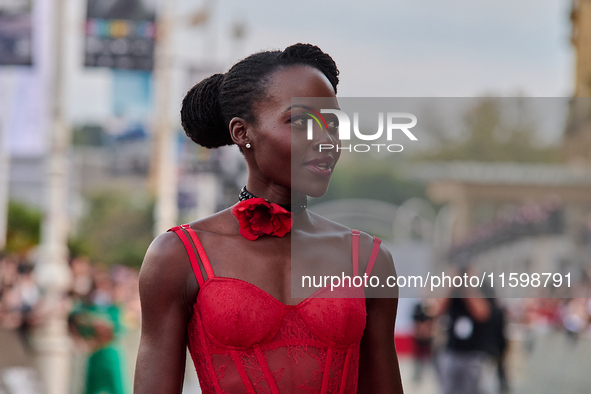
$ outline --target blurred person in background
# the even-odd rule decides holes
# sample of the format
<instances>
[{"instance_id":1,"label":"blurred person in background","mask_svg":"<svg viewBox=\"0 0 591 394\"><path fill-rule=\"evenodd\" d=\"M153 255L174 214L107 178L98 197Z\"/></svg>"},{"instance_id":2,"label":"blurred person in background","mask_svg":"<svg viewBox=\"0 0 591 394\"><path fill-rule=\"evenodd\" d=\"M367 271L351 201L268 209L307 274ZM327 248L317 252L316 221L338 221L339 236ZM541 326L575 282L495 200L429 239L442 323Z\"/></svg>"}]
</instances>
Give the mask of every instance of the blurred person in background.
<instances>
[{"instance_id":1,"label":"blurred person in background","mask_svg":"<svg viewBox=\"0 0 591 394\"><path fill-rule=\"evenodd\" d=\"M434 315L431 306L427 300L421 300L415 304L413 311L412 318L414 323L413 330L413 351L414 363L413 380L417 382L421 381L425 365L430 364L433 358Z\"/></svg>"},{"instance_id":2,"label":"blurred person in background","mask_svg":"<svg viewBox=\"0 0 591 394\"><path fill-rule=\"evenodd\" d=\"M30 340L30 331L38 322L37 310L40 300L40 290L35 281L33 274L33 265L28 263L21 262L18 267L19 276L19 280L16 286L15 291L19 300L19 308L22 316L22 320L18 330L21 338L29 351L32 351L32 346Z\"/></svg>"},{"instance_id":3,"label":"blurred person in background","mask_svg":"<svg viewBox=\"0 0 591 394\"><path fill-rule=\"evenodd\" d=\"M79 256L70 260L70 265L72 276L72 282L70 294L74 300L80 300L88 296L91 291L93 286L92 269L90 261L87 257Z\"/></svg>"},{"instance_id":4,"label":"blurred person in background","mask_svg":"<svg viewBox=\"0 0 591 394\"><path fill-rule=\"evenodd\" d=\"M18 304L18 300L15 300L16 296L14 288L18 280L18 261L12 256L4 256L4 254L0 260L0 325L4 328L15 329L20 325L21 319L21 315L17 308L13 307Z\"/></svg>"},{"instance_id":5,"label":"blurred person in background","mask_svg":"<svg viewBox=\"0 0 591 394\"><path fill-rule=\"evenodd\" d=\"M508 340L506 335L507 317L507 312L498 299L494 298L493 289L485 286L483 288L484 294L489 302L490 308L490 317L486 323L487 339L487 351L494 365L498 384L498 393L506 393L510 391L509 381L506 364L508 348Z\"/></svg>"},{"instance_id":6,"label":"blurred person in background","mask_svg":"<svg viewBox=\"0 0 591 394\"><path fill-rule=\"evenodd\" d=\"M123 310L122 319L124 326L128 329L138 329L141 321L141 308L139 296L139 283L138 272L128 267L118 265L111 269L111 274L113 285L113 299L115 303L121 306Z\"/></svg>"},{"instance_id":7,"label":"blurred person in background","mask_svg":"<svg viewBox=\"0 0 591 394\"><path fill-rule=\"evenodd\" d=\"M449 298L442 298L437 308L437 314L441 316L442 322L447 338L445 348L438 356L437 362L442 394L479 394L481 390L481 380L483 369L489 357L491 336L490 335L490 321L492 313L492 303L477 288L469 287L463 287L452 289ZM472 268L464 268L463 272L469 272Z\"/></svg>"},{"instance_id":8,"label":"blurred person in background","mask_svg":"<svg viewBox=\"0 0 591 394\"><path fill-rule=\"evenodd\" d=\"M584 298L575 298L571 299L565 300L561 308L562 324L567 337L575 343L581 335L585 332L588 327L589 322L588 305L588 299Z\"/></svg>"},{"instance_id":9,"label":"blurred person in background","mask_svg":"<svg viewBox=\"0 0 591 394\"><path fill-rule=\"evenodd\" d=\"M127 372L123 352L118 340L124 330L122 322L122 307L114 302L113 284L108 271L104 268L94 267L91 275L92 279L90 291L86 295L78 293L79 298L74 300L73 309L69 319L70 328L78 343L83 343L90 353L86 370L84 394L123 394L128 393Z\"/></svg>"},{"instance_id":10,"label":"blurred person in background","mask_svg":"<svg viewBox=\"0 0 591 394\"><path fill-rule=\"evenodd\" d=\"M15 330L18 334L27 351L32 351L29 337L32 326L36 325L40 317L39 312L40 291L33 277L33 265L25 261L20 261L15 257L11 256L0 260L0 324L3 328Z\"/></svg>"},{"instance_id":11,"label":"blurred person in background","mask_svg":"<svg viewBox=\"0 0 591 394\"><path fill-rule=\"evenodd\" d=\"M32 264L13 255L7 256L0 255L0 393L27 393L36 394L42 392L29 337L31 329L38 324L42 318L40 292L33 278L32 271Z\"/></svg>"}]
</instances>

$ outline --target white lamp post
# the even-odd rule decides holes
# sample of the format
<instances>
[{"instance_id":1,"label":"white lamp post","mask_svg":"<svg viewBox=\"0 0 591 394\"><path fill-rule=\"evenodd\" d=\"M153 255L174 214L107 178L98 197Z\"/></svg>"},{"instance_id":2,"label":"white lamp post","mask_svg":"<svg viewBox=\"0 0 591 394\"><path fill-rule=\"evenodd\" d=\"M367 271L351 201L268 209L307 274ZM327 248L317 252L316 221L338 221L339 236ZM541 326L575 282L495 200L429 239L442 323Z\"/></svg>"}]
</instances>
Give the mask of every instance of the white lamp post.
<instances>
[{"instance_id":1,"label":"white lamp post","mask_svg":"<svg viewBox=\"0 0 591 394\"><path fill-rule=\"evenodd\" d=\"M46 394L63 394L68 392L69 386L70 354L70 343L67 326L67 309L64 303L64 297L71 280L71 273L67 262L68 254L67 244L68 226L67 202L68 190L68 157L71 141L71 132L65 121L63 103L64 99L63 76L63 23L65 7L65 0L53 0L52 43L54 50L53 54L51 88L47 99L52 103L51 126L49 144L49 154L46 167L46 188L47 192L45 213L43 221L39 259L35 268L36 279L43 293L45 317L42 325L35 331L35 340L41 377Z\"/></svg>"}]
</instances>

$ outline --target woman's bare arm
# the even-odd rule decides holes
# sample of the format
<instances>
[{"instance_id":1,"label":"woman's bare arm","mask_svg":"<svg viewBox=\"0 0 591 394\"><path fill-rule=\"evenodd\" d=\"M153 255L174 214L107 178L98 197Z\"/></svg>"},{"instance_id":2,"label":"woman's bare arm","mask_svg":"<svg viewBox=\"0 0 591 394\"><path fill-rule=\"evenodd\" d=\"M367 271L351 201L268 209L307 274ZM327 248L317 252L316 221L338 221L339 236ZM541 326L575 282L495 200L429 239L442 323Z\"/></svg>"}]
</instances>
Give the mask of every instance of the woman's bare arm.
<instances>
[{"instance_id":1,"label":"woman's bare arm","mask_svg":"<svg viewBox=\"0 0 591 394\"><path fill-rule=\"evenodd\" d=\"M366 325L360 348L359 373L358 393L368 393L377 394L381 393L396 394L402 394L403 391L398 362L394 341L394 331L398 302L396 289L390 289L390 293L385 293L389 298L371 298L366 301L368 307ZM385 283L385 278L390 275L396 275L391 255L386 248L381 247L373 274L380 277L380 283Z\"/></svg>"},{"instance_id":2,"label":"woman's bare arm","mask_svg":"<svg viewBox=\"0 0 591 394\"><path fill-rule=\"evenodd\" d=\"M187 255L180 241L174 233L166 233L159 236L152 244L148 250L141 268L139 281L142 316L141 337L135 373L134 394L181 394L185 367L187 325L192 311L190 300L192 290L196 293L197 281L192 287L190 279L193 274Z\"/></svg>"}]
</instances>

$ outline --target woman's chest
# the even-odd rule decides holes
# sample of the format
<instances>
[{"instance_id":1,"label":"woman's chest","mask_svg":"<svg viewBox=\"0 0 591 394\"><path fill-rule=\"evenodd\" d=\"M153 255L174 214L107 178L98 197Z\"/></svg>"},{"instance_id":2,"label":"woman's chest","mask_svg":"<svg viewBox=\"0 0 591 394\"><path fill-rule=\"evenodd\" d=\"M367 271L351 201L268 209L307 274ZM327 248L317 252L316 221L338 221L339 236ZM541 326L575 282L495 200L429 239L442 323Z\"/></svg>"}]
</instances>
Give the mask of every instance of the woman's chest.
<instances>
[{"instance_id":1,"label":"woman's chest","mask_svg":"<svg viewBox=\"0 0 591 394\"><path fill-rule=\"evenodd\" d=\"M361 340L365 326L366 312L363 291L355 288L348 289L340 288L331 291L329 287L318 290L310 297L295 305L285 305L268 293L247 282L231 278L216 277L210 280L201 288L194 307L194 318L199 319L203 332L216 346L243 349L279 341L318 341L328 346L349 347Z\"/></svg>"}]
</instances>

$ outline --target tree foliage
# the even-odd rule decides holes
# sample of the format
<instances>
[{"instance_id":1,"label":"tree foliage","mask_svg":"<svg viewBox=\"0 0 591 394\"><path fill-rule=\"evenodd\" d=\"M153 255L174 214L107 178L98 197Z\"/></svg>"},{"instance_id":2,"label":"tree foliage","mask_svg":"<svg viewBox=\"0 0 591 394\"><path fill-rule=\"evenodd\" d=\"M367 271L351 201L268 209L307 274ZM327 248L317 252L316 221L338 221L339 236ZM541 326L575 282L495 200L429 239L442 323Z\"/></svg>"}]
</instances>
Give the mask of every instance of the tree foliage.
<instances>
[{"instance_id":1,"label":"tree foliage","mask_svg":"<svg viewBox=\"0 0 591 394\"><path fill-rule=\"evenodd\" d=\"M8 215L6 249L8 253L24 254L31 249L37 246L40 241L40 230L42 217L42 213L37 209L23 203L15 201L10 201L8 205Z\"/></svg>"},{"instance_id":2,"label":"tree foliage","mask_svg":"<svg viewBox=\"0 0 591 394\"><path fill-rule=\"evenodd\" d=\"M400 177L394 169L395 167L391 161L385 160L370 160L368 161L342 162L337 165L337 169L330 182L330 186L325 196L314 201L319 202L337 199L352 198L364 198L384 201L397 205L413 197L425 197L424 186L419 183Z\"/></svg>"},{"instance_id":3,"label":"tree foliage","mask_svg":"<svg viewBox=\"0 0 591 394\"><path fill-rule=\"evenodd\" d=\"M528 117L527 111L520 105L521 101L517 99L510 100L516 105L512 110L518 115L508 119L503 112L507 110L498 98L488 97L481 99L463 115L463 133L458 139L443 135L438 135L438 142L433 149L420 155L419 159L440 160L456 160L494 162L502 161L506 162L539 163L557 162L559 158L558 147L550 146L541 146L536 140L536 126Z\"/></svg>"},{"instance_id":4,"label":"tree foliage","mask_svg":"<svg viewBox=\"0 0 591 394\"><path fill-rule=\"evenodd\" d=\"M89 197L87 201L88 208L79 226L79 231L70 241L70 249L77 254L86 254L94 261L110 265L119 264L130 266L140 266L147 248L153 238L153 203L146 198L136 198L116 192L105 191Z\"/></svg>"}]
</instances>

